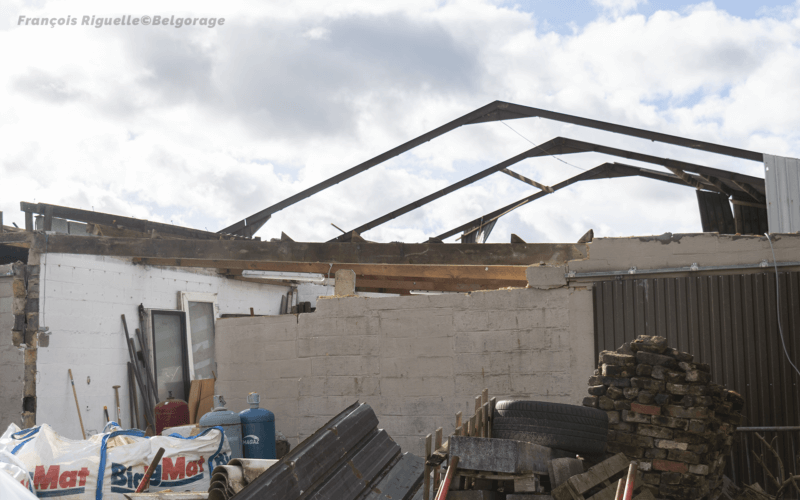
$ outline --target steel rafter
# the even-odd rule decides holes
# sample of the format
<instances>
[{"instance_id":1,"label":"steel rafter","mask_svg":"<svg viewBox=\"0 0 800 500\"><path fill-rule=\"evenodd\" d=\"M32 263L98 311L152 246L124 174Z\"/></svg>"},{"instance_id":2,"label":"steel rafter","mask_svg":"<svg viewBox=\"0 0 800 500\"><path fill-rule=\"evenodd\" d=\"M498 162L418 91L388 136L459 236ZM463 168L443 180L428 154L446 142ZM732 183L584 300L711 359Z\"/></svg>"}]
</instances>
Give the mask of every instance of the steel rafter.
<instances>
[{"instance_id":1,"label":"steel rafter","mask_svg":"<svg viewBox=\"0 0 800 500\"><path fill-rule=\"evenodd\" d=\"M756 161L763 161L763 153L740 149L622 125L500 101L495 101L403 144L302 191L219 231L219 233L240 234L255 232L247 227L262 224L273 214L313 195L448 132L467 124L531 117L538 117L659 142Z\"/></svg>"}]
</instances>

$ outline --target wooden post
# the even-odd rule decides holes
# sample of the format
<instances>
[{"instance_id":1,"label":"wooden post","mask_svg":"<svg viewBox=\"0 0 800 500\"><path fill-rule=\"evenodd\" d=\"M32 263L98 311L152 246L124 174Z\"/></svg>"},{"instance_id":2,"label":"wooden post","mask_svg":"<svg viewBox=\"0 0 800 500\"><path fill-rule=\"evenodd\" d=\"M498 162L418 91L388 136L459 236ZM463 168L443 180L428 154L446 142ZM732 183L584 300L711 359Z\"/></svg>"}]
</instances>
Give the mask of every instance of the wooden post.
<instances>
[{"instance_id":1,"label":"wooden post","mask_svg":"<svg viewBox=\"0 0 800 500\"><path fill-rule=\"evenodd\" d=\"M482 404L486 404L489 400L488 395L488 388L485 388L482 392L481 397L482 395Z\"/></svg>"},{"instance_id":2,"label":"wooden post","mask_svg":"<svg viewBox=\"0 0 800 500\"><path fill-rule=\"evenodd\" d=\"M461 433L462 419L462 413L460 410L456 415L456 421L454 435L462 435Z\"/></svg>"},{"instance_id":3,"label":"wooden post","mask_svg":"<svg viewBox=\"0 0 800 500\"><path fill-rule=\"evenodd\" d=\"M489 403L485 402L482 406L481 410L482 412L483 433L483 437L489 437L489 416L488 411L489 407Z\"/></svg>"},{"instance_id":4,"label":"wooden post","mask_svg":"<svg viewBox=\"0 0 800 500\"><path fill-rule=\"evenodd\" d=\"M0 211L0 233L2 233L4 232L3 223L3 213L4 212Z\"/></svg>"},{"instance_id":5,"label":"wooden post","mask_svg":"<svg viewBox=\"0 0 800 500\"><path fill-rule=\"evenodd\" d=\"M469 435L474 437L477 436L476 417L477 419L476 415L473 415L470 419L469 423L470 427L470 433Z\"/></svg>"},{"instance_id":6,"label":"wooden post","mask_svg":"<svg viewBox=\"0 0 800 500\"><path fill-rule=\"evenodd\" d=\"M477 411L475 416L476 420L476 437L484 437L483 432L483 428L482 415L481 410Z\"/></svg>"},{"instance_id":7,"label":"wooden post","mask_svg":"<svg viewBox=\"0 0 800 500\"><path fill-rule=\"evenodd\" d=\"M432 438L431 434L428 434L425 439L425 460L423 482L423 500L430 500L431 496L430 495L430 477L431 467L427 465L427 461L430 457L432 452Z\"/></svg>"},{"instance_id":8,"label":"wooden post","mask_svg":"<svg viewBox=\"0 0 800 500\"><path fill-rule=\"evenodd\" d=\"M45 206L45 214L43 228L44 231L52 231L53 211L53 206Z\"/></svg>"},{"instance_id":9,"label":"wooden post","mask_svg":"<svg viewBox=\"0 0 800 500\"><path fill-rule=\"evenodd\" d=\"M434 451L438 450L442 445L443 433L443 429L440 427L435 430L434 447ZM433 470L433 490L438 491L440 483L440 465L436 465Z\"/></svg>"},{"instance_id":10,"label":"wooden post","mask_svg":"<svg viewBox=\"0 0 800 500\"><path fill-rule=\"evenodd\" d=\"M491 398L489 402L489 418L488 435L487 437L491 438L492 436L492 425L494 414L494 409L496 405L496 398Z\"/></svg>"}]
</instances>

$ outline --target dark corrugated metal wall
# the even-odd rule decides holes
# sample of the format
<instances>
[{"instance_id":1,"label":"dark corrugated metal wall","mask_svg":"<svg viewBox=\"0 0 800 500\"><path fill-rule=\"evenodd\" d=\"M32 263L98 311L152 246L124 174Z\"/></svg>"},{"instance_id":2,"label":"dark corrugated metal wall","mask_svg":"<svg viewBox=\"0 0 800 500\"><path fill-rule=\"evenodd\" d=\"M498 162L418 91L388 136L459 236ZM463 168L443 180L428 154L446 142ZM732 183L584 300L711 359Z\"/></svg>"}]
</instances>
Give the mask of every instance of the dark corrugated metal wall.
<instances>
[{"instance_id":1,"label":"dark corrugated metal wall","mask_svg":"<svg viewBox=\"0 0 800 500\"><path fill-rule=\"evenodd\" d=\"M618 280L594 282L596 351L612 350L640 335L659 335L667 338L670 346L694 354L697 361L711 364L714 381L741 393L746 401L744 426L800 426L800 398L798 394L798 377L784 355L778 328L775 272L752 274ZM787 349L796 365L800 359L800 272L780 272L779 276L780 290L780 318ZM732 474L738 481L766 483L758 465L746 456L744 438L748 441L748 448L753 449L752 436L743 437L740 432ZM777 434L785 467L798 474L795 456L800 449L797 432Z\"/></svg>"}]
</instances>

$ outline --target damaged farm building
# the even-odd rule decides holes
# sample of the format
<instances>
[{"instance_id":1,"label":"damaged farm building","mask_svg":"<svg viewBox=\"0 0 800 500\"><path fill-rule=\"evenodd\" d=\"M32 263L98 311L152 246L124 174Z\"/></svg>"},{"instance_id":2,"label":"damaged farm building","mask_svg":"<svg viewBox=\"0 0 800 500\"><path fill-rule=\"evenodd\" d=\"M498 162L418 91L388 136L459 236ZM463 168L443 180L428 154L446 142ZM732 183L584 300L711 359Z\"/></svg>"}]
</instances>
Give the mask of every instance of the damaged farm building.
<instances>
[{"instance_id":1,"label":"damaged farm building","mask_svg":"<svg viewBox=\"0 0 800 500\"><path fill-rule=\"evenodd\" d=\"M0 224L0 420L7 429L0 439L0 467L33 496L68 499L432 499L797 498L800 493L800 401L797 395L800 347L800 161L498 101L480 108L216 232L43 203L20 202L25 228ZM325 242L296 242L287 234L267 242L254 235L275 213L465 124L536 117L764 164L765 179L559 136ZM576 243L528 243L513 234L505 244L485 243L498 218L579 181L637 176L696 189L702 233L596 238L591 230ZM375 243L364 236L369 230L499 171L531 186L536 192L422 242ZM508 169L525 158L591 152L661 167L661 171L610 161L549 187ZM442 243L457 234L459 243Z\"/></svg>"}]
</instances>

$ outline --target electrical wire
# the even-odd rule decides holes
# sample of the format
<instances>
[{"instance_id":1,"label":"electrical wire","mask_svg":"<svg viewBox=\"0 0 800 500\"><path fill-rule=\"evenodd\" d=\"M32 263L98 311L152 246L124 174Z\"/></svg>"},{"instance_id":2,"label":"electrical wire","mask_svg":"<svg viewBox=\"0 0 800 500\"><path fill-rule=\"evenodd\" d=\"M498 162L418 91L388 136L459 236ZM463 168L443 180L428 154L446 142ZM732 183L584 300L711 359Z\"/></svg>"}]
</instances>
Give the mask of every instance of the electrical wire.
<instances>
[{"instance_id":1,"label":"electrical wire","mask_svg":"<svg viewBox=\"0 0 800 500\"><path fill-rule=\"evenodd\" d=\"M781 338L784 353L789 363L800 376L800 371L792 361L786 348L785 341L782 329L780 310L780 300L779 277L776 259L773 245L770 237L768 233L764 233L768 240L772 252L774 269L775 269L776 281L776 298L777 316L779 333Z\"/></svg>"},{"instance_id":2,"label":"electrical wire","mask_svg":"<svg viewBox=\"0 0 800 500\"><path fill-rule=\"evenodd\" d=\"M587 171L587 169L582 168L572 164L550 153L549 153L538 145L529 140L529 139L513 128L504 121L500 122L510 129L525 140L539 149L553 158L567 165L582 171Z\"/></svg>"}]
</instances>

